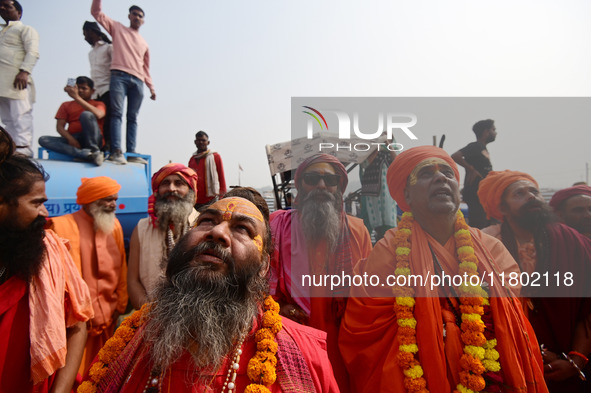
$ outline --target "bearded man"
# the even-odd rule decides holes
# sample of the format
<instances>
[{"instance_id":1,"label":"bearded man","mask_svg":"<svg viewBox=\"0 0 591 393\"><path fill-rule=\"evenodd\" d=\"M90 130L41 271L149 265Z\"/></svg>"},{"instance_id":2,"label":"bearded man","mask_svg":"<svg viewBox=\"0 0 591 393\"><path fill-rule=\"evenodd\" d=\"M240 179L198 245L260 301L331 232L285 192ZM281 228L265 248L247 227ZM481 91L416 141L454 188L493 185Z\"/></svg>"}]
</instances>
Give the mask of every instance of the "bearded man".
<instances>
[{"instance_id":1,"label":"bearded man","mask_svg":"<svg viewBox=\"0 0 591 393\"><path fill-rule=\"evenodd\" d=\"M122 393L156 391L187 392L203 391L264 392L338 392L326 352L325 333L281 318L278 313L279 307L271 297L266 297L271 239L268 221L261 207L244 198L230 197L216 202L200 214L195 227L179 241L169 257L165 279L157 284L154 301L125 321L98 356L99 361L90 369L89 380L81 385L79 391L116 392Z\"/></svg>"},{"instance_id":2,"label":"bearded man","mask_svg":"<svg viewBox=\"0 0 591 393\"><path fill-rule=\"evenodd\" d=\"M549 203L561 222L570 227L575 229L585 236L591 239L591 188L587 185L577 185L575 186L563 189L555 193Z\"/></svg>"},{"instance_id":3,"label":"bearded man","mask_svg":"<svg viewBox=\"0 0 591 393\"><path fill-rule=\"evenodd\" d=\"M164 166L152 176L151 182L153 193L149 198L148 205L148 217L140 220L133 232L130 242L130 248L128 278L127 282L130 301L133 307L139 310L143 304L149 301L150 294L158 281L164 276L166 261L170 252L180 237L193 227L198 216L197 212L194 208L197 189L197 174L191 169L181 164L171 163Z\"/></svg>"},{"instance_id":4,"label":"bearded man","mask_svg":"<svg viewBox=\"0 0 591 393\"><path fill-rule=\"evenodd\" d=\"M348 285L337 285L332 292L330 286L316 286L306 285L303 281L307 276L322 277L327 274L336 277L350 275L356 262L370 254L371 248L371 240L368 232L361 219L346 215L343 206L343 194L348 182L346 169L335 157L325 154L316 154L303 161L296 170L295 183L298 194L295 200L294 209L276 211L271 216L271 228L277 250L272 260L271 293L281 305L281 314L302 323L327 332L328 352L341 392L347 392L350 385L345 367L338 348L338 333L349 290Z\"/></svg>"},{"instance_id":5,"label":"bearded man","mask_svg":"<svg viewBox=\"0 0 591 393\"><path fill-rule=\"evenodd\" d=\"M50 230L43 230L48 213L43 203L48 199L45 193L46 172L36 162L22 155L14 155L14 144L6 132L0 126L0 215L0 392L50 392L63 393L70 392L79 366L86 339L86 321L94 315L88 288L80 276L66 247L65 241Z\"/></svg>"},{"instance_id":6,"label":"bearded man","mask_svg":"<svg viewBox=\"0 0 591 393\"><path fill-rule=\"evenodd\" d=\"M431 146L419 146L405 151L396 157L387 174L387 182L391 196L405 213L397 228L389 230L376 245L365 264L358 263L356 273L375 278L360 286L353 287L340 332L340 346L356 392L387 392L398 393L430 391L440 393L463 392L547 392L543 376L541 355L532 329L511 289L501 282L500 273L518 272L516 263L499 241L467 225L460 211L459 172L453 159L442 149ZM444 282L429 277L442 279L446 276L455 279Z\"/></svg>"},{"instance_id":7,"label":"bearded man","mask_svg":"<svg viewBox=\"0 0 591 393\"><path fill-rule=\"evenodd\" d=\"M488 216L498 220L502 223L486 228L485 232L500 239L515 258L523 272L529 277L541 277L541 285L526 288L522 291L524 308L540 343L544 345L545 376L550 392L588 392L591 386L580 378L591 371L587 366L591 347L591 306L589 286L591 274L591 241L572 228L557 222L550 208L542 197L536 180L526 173L506 170L490 173L480 184L478 195ZM543 277L552 277L547 283Z\"/></svg>"},{"instance_id":8,"label":"bearded man","mask_svg":"<svg viewBox=\"0 0 591 393\"><path fill-rule=\"evenodd\" d=\"M77 203L82 207L78 212L50 219L49 227L61 236L70 241L70 253L90 291L95 316L88 324L88 337L79 371L83 376L99 350L112 335L118 318L126 309L128 298L126 281L127 275L126 257L124 247L122 227L115 215L116 203L121 186L114 180L108 177L102 176L93 178L81 178L82 183L77 191Z\"/></svg>"}]
</instances>

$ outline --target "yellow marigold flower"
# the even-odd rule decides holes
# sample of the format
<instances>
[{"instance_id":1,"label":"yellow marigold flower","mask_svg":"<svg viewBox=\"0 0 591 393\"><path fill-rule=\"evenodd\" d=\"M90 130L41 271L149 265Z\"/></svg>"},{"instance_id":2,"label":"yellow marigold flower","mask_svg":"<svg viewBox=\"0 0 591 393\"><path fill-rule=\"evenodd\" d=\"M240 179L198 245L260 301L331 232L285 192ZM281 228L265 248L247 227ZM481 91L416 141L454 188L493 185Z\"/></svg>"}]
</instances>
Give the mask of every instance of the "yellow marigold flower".
<instances>
[{"instance_id":1,"label":"yellow marigold flower","mask_svg":"<svg viewBox=\"0 0 591 393\"><path fill-rule=\"evenodd\" d=\"M421 366L420 365L416 365L408 369L404 370L403 372L406 377L413 378L419 378L423 376L423 370Z\"/></svg>"},{"instance_id":2,"label":"yellow marigold flower","mask_svg":"<svg viewBox=\"0 0 591 393\"><path fill-rule=\"evenodd\" d=\"M400 233L406 236L410 236L411 234L411 230L407 228L402 228L398 230Z\"/></svg>"},{"instance_id":3,"label":"yellow marigold flower","mask_svg":"<svg viewBox=\"0 0 591 393\"><path fill-rule=\"evenodd\" d=\"M457 386L457 390L461 393L475 393L474 391L466 387L461 384L458 384Z\"/></svg>"},{"instance_id":4,"label":"yellow marigold flower","mask_svg":"<svg viewBox=\"0 0 591 393\"><path fill-rule=\"evenodd\" d=\"M469 246L461 246L463 247L459 247L457 250L458 255L463 254L469 255L474 254L474 250L473 247Z\"/></svg>"},{"instance_id":5,"label":"yellow marigold flower","mask_svg":"<svg viewBox=\"0 0 591 393\"><path fill-rule=\"evenodd\" d=\"M501 367L499 362L494 360L484 359L482 362L487 371L496 372L500 371Z\"/></svg>"},{"instance_id":6,"label":"yellow marigold flower","mask_svg":"<svg viewBox=\"0 0 591 393\"><path fill-rule=\"evenodd\" d=\"M461 317L462 321L481 321L481 316L478 314L462 314Z\"/></svg>"},{"instance_id":7,"label":"yellow marigold flower","mask_svg":"<svg viewBox=\"0 0 591 393\"><path fill-rule=\"evenodd\" d=\"M483 297L483 300L482 305L485 306L489 306L490 304L490 303L487 297Z\"/></svg>"},{"instance_id":8,"label":"yellow marigold flower","mask_svg":"<svg viewBox=\"0 0 591 393\"><path fill-rule=\"evenodd\" d=\"M257 360L252 357L249 361L247 368L247 374L250 380L255 381L259 381L261 376L263 372L263 363Z\"/></svg>"},{"instance_id":9,"label":"yellow marigold flower","mask_svg":"<svg viewBox=\"0 0 591 393\"><path fill-rule=\"evenodd\" d=\"M125 326L120 326L117 330L115 334L116 335L121 338L124 342L128 342L132 339L135 334L135 330L129 327Z\"/></svg>"},{"instance_id":10,"label":"yellow marigold flower","mask_svg":"<svg viewBox=\"0 0 591 393\"><path fill-rule=\"evenodd\" d=\"M486 348L484 357L487 359L492 360L498 360L499 358L499 353L497 350L493 349L487 349Z\"/></svg>"},{"instance_id":11,"label":"yellow marigold flower","mask_svg":"<svg viewBox=\"0 0 591 393\"><path fill-rule=\"evenodd\" d=\"M482 360L484 359L484 354L485 352L484 348L470 345L465 345L464 348L464 352L471 355L475 358Z\"/></svg>"},{"instance_id":12,"label":"yellow marigold flower","mask_svg":"<svg viewBox=\"0 0 591 393\"><path fill-rule=\"evenodd\" d=\"M77 392L78 393L96 393L97 389L90 381L85 381L78 387Z\"/></svg>"},{"instance_id":13,"label":"yellow marigold flower","mask_svg":"<svg viewBox=\"0 0 591 393\"><path fill-rule=\"evenodd\" d=\"M256 384L249 384L245 389L244 393L271 393L269 389L264 386Z\"/></svg>"},{"instance_id":14,"label":"yellow marigold flower","mask_svg":"<svg viewBox=\"0 0 591 393\"><path fill-rule=\"evenodd\" d=\"M411 344L409 345L401 345L399 346L399 350L403 352L417 353L418 351L418 346L415 344Z\"/></svg>"},{"instance_id":15,"label":"yellow marigold flower","mask_svg":"<svg viewBox=\"0 0 591 393\"><path fill-rule=\"evenodd\" d=\"M483 347L486 349L493 349L497 344L497 340L493 338L493 339L487 341L485 345Z\"/></svg>"},{"instance_id":16,"label":"yellow marigold flower","mask_svg":"<svg viewBox=\"0 0 591 393\"><path fill-rule=\"evenodd\" d=\"M410 248L406 247L397 247L396 250L396 255L409 255L410 251Z\"/></svg>"},{"instance_id":17,"label":"yellow marigold flower","mask_svg":"<svg viewBox=\"0 0 591 393\"><path fill-rule=\"evenodd\" d=\"M412 318L408 319L398 319L397 322L399 326L408 327L415 329L416 327L417 322L416 319Z\"/></svg>"},{"instance_id":18,"label":"yellow marigold flower","mask_svg":"<svg viewBox=\"0 0 591 393\"><path fill-rule=\"evenodd\" d=\"M464 269L473 271L477 271L477 264L473 262L461 262L459 265L459 267Z\"/></svg>"},{"instance_id":19,"label":"yellow marigold flower","mask_svg":"<svg viewBox=\"0 0 591 393\"><path fill-rule=\"evenodd\" d=\"M409 307L414 307L415 303L415 299L411 297L399 297L395 299L398 305Z\"/></svg>"},{"instance_id":20,"label":"yellow marigold flower","mask_svg":"<svg viewBox=\"0 0 591 393\"><path fill-rule=\"evenodd\" d=\"M465 235L470 236L471 239L471 235L469 231L470 230L464 229L460 229L455 232L455 236L461 236Z\"/></svg>"},{"instance_id":21,"label":"yellow marigold flower","mask_svg":"<svg viewBox=\"0 0 591 393\"><path fill-rule=\"evenodd\" d=\"M403 218L408 217L408 218L412 218L413 216L412 212L404 212L402 215Z\"/></svg>"},{"instance_id":22,"label":"yellow marigold flower","mask_svg":"<svg viewBox=\"0 0 591 393\"><path fill-rule=\"evenodd\" d=\"M395 274L398 275L410 275L411 272L409 268L398 268L395 270Z\"/></svg>"},{"instance_id":23,"label":"yellow marigold flower","mask_svg":"<svg viewBox=\"0 0 591 393\"><path fill-rule=\"evenodd\" d=\"M276 366L277 362L277 357L276 359L275 355L270 352L266 351L262 352L261 351L257 351L254 356L250 359L259 362L262 364L266 363L271 365Z\"/></svg>"}]
</instances>

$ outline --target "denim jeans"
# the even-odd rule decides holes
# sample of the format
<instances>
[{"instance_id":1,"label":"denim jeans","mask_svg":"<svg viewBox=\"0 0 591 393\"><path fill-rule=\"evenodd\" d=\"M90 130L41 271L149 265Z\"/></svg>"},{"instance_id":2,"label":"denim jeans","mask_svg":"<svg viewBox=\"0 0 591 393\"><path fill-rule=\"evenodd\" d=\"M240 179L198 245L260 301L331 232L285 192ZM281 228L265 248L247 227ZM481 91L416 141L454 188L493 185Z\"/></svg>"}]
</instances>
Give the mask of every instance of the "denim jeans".
<instances>
[{"instance_id":1,"label":"denim jeans","mask_svg":"<svg viewBox=\"0 0 591 393\"><path fill-rule=\"evenodd\" d=\"M39 138L39 145L49 150L68 155L81 159L87 159L90 152L98 151L102 143L102 138L99 126L95 115L88 111L83 111L79 118L82 128L82 132L71 135L81 144L81 150L68 144L67 138L61 137L43 136Z\"/></svg>"},{"instance_id":2,"label":"denim jeans","mask_svg":"<svg viewBox=\"0 0 591 393\"><path fill-rule=\"evenodd\" d=\"M138 78L125 72L117 70L112 70L110 82L111 110L111 121L110 125L111 139L111 153L121 149L121 131L124 101L127 95L126 136L126 152L135 152L136 145L137 125L137 117L143 98L144 92L144 83Z\"/></svg>"}]
</instances>

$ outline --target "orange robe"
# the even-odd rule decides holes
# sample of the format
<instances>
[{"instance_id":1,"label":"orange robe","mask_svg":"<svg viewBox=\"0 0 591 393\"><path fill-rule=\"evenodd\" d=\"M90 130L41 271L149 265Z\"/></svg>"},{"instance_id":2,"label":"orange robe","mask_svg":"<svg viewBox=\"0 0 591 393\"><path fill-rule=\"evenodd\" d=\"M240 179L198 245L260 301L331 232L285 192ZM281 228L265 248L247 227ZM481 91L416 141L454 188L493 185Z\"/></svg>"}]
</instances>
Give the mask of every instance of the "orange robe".
<instances>
[{"instance_id":1,"label":"orange robe","mask_svg":"<svg viewBox=\"0 0 591 393\"><path fill-rule=\"evenodd\" d=\"M314 293L314 288L311 288L310 305L310 313L306 324L327 333L328 354L341 392L347 392L350 384L348 375L338 347L338 336L346 299L326 297L326 288L321 288L318 295ZM275 288L271 290L271 294L282 303L297 304L297 301L293 299L286 283L287 278L283 264L288 263L291 267L292 257L292 223L293 212L288 210L274 212L271 217L271 226L277 251L273 256L271 263L273 276L276 281ZM350 238L351 260L353 265L359 260L368 256L372 248L370 236L361 219L347 215L347 219L351 234ZM310 273L314 275L314 264L325 265L328 259L331 264L333 256L328 253L325 245L308 250L308 258L310 266Z\"/></svg>"},{"instance_id":2,"label":"orange robe","mask_svg":"<svg viewBox=\"0 0 591 393\"><path fill-rule=\"evenodd\" d=\"M120 314L124 313L128 302L127 285L127 269L123 238L123 232L119 221L115 219L115 227L113 232L108 235L94 230L94 223L92 218L82 209L77 212L63 216L52 218L52 227L59 235L69 240L71 245L70 252L89 288L95 316L88 324L88 337L83 357L79 371L81 375L85 374L95 356L105 343L112 335L117 321L112 318L116 310Z\"/></svg>"},{"instance_id":3,"label":"orange robe","mask_svg":"<svg viewBox=\"0 0 591 393\"><path fill-rule=\"evenodd\" d=\"M85 321L92 317L93 313L88 287L77 272L63 240L47 229L45 238L46 256L39 273L28 283L16 276L11 277L0 286L0 392L46 392L50 391L56 371L65 365L67 350L66 328L80 321Z\"/></svg>"},{"instance_id":4,"label":"orange robe","mask_svg":"<svg viewBox=\"0 0 591 393\"><path fill-rule=\"evenodd\" d=\"M354 392L406 392L403 373L397 362L400 344L396 335L398 326L393 307L395 301L390 287L354 287L343 320L339 342L342 354L350 374ZM533 330L523 314L520 303L511 291L500 286L497 275L501 271L518 271L515 261L499 241L471 227L475 252L479 261L479 272L492 272L495 278L494 285L490 287L490 303L504 384L509 386L508 392L548 392L544 382L541 354ZM438 393L452 393L459 382L460 360L463 350L459 328L445 298L440 299L436 288L431 292L429 288L421 287L416 289L416 302L414 313L417 324L418 359L423 368L428 391ZM429 271L434 274L434 264L430 246L447 275L457 274L458 266L453 236L443 247L430 236L415 222L410 240L412 244L410 258L411 274L425 275ZM395 253L394 230L390 230L374 249L366 263L358 263L359 274L379 275L383 284L387 275L394 274L396 262Z\"/></svg>"}]
</instances>

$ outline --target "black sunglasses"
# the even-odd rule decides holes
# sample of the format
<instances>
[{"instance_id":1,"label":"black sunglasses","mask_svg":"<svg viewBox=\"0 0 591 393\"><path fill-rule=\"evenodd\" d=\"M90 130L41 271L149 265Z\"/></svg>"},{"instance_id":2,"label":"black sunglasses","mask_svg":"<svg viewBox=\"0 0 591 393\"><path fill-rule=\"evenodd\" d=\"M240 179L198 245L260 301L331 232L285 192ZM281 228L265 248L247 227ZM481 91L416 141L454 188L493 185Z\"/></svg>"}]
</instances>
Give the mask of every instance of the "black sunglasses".
<instances>
[{"instance_id":1,"label":"black sunglasses","mask_svg":"<svg viewBox=\"0 0 591 393\"><path fill-rule=\"evenodd\" d=\"M338 185L340 177L339 175L331 174L327 174L323 175L316 173L310 172L312 173L303 173L303 180L307 185L312 186L316 186L322 178L326 186L330 187Z\"/></svg>"}]
</instances>

